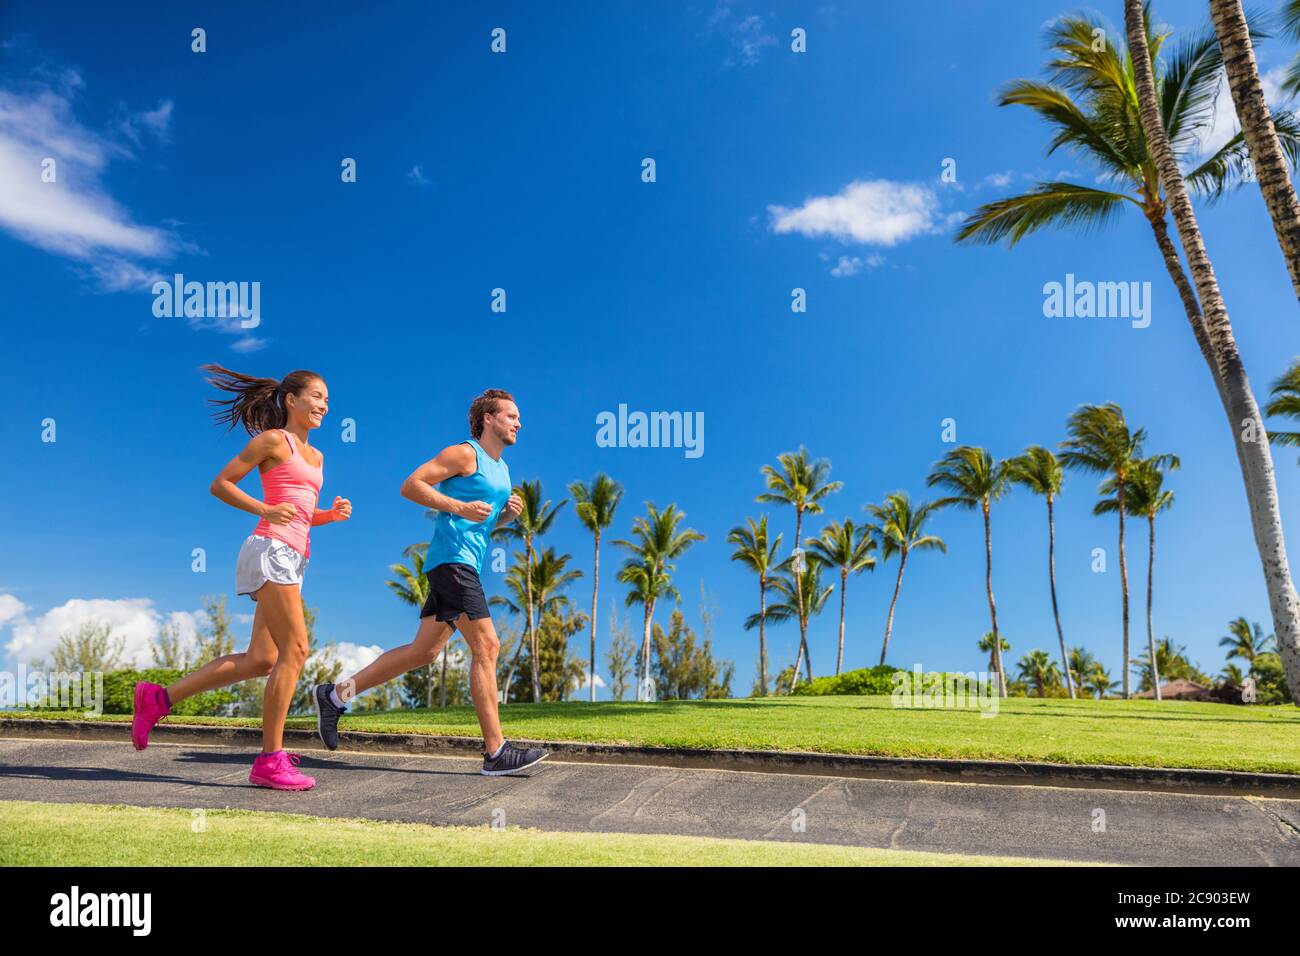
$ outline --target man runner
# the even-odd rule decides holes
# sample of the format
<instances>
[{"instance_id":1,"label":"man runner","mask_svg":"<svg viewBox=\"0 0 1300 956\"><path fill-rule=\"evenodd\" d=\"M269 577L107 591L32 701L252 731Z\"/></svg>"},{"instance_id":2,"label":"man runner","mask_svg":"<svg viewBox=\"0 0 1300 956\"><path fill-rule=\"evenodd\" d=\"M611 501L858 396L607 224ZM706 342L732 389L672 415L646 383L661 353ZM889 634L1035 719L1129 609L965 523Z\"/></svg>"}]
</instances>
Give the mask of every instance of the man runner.
<instances>
[{"instance_id":1,"label":"man runner","mask_svg":"<svg viewBox=\"0 0 1300 956\"><path fill-rule=\"evenodd\" d=\"M389 650L355 675L337 684L318 684L312 689L321 740L331 751L338 747L338 721L348 702L358 694L416 668L430 665L439 656L454 630L459 629L471 650L471 694L484 739L482 774L493 776L517 773L545 759L547 750L517 748L504 739L498 721L496 667L500 647L479 578L492 530L515 519L522 512L522 499L513 494L508 469L501 457L504 447L515 444L520 426L519 411L508 391L490 388L474 400L469 411L471 439L446 448L411 474L402 485L401 495L439 513L422 568L428 580L428 597L421 610L419 627L412 643Z\"/></svg>"}]
</instances>

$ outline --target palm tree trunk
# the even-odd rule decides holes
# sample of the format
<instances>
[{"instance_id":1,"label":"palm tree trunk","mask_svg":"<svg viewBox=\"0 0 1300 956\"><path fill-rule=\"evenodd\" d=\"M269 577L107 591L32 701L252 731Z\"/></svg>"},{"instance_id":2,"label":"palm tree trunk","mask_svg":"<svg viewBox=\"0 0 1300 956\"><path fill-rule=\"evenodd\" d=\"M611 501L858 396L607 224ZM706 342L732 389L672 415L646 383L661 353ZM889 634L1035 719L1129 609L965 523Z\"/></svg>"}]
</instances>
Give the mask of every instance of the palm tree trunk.
<instances>
[{"instance_id":1,"label":"palm tree trunk","mask_svg":"<svg viewBox=\"0 0 1300 956\"><path fill-rule=\"evenodd\" d=\"M998 628L995 602L991 584L991 533L990 510L989 501L985 499L982 505L986 542L986 589L991 619L994 655L999 679L999 693L1002 698L1007 698L1007 692L1001 657L1000 645L1001 641Z\"/></svg>"},{"instance_id":2,"label":"palm tree trunk","mask_svg":"<svg viewBox=\"0 0 1300 956\"><path fill-rule=\"evenodd\" d=\"M1070 667L1060 619L1055 583L1054 564L1054 519L1052 494L1047 493L1047 504L1049 524L1049 578L1052 604L1056 629L1058 633L1058 638L1070 699L1076 699L1076 691L1072 673Z\"/></svg>"},{"instance_id":3,"label":"palm tree trunk","mask_svg":"<svg viewBox=\"0 0 1300 956\"><path fill-rule=\"evenodd\" d=\"M792 693L795 685L797 683L799 670L802 665L804 658L804 650L802 642L801 642L794 667L791 680L790 692Z\"/></svg>"},{"instance_id":4,"label":"palm tree trunk","mask_svg":"<svg viewBox=\"0 0 1300 956\"><path fill-rule=\"evenodd\" d=\"M1259 187L1268 208L1296 295L1300 299L1300 204L1290 179L1286 159L1277 136L1275 126L1266 103L1245 17L1239 0L1210 0L1210 10L1223 58L1226 76Z\"/></svg>"},{"instance_id":5,"label":"palm tree trunk","mask_svg":"<svg viewBox=\"0 0 1300 956\"><path fill-rule=\"evenodd\" d=\"M1130 621L1129 598L1125 550L1125 526L1124 481L1120 478L1117 483L1119 526L1119 553L1122 593L1122 656L1123 678L1123 698L1130 699L1130 683L1129 664L1130 658L1129 625Z\"/></svg>"},{"instance_id":6,"label":"palm tree trunk","mask_svg":"<svg viewBox=\"0 0 1300 956\"><path fill-rule=\"evenodd\" d=\"M434 665L431 661L428 666L427 683L427 706L431 709L433 705Z\"/></svg>"},{"instance_id":7,"label":"palm tree trunk","mask_svg":"<svg viewBox=\"0 0 1300 956\"><path fill-rule=\"evenodd\" d=\"M591 621L590 668L589 679L589 702L594 703L596 699L595 684L596 623L599 575L599 559L600 529L598 525L595 532L595 544L593 582L593 591Z\"/></svg>"},{"instance_id":8,"label":"palm tree trunk","mask_svg":"<svg viewBox=\"0 0 1300 956\"><path fill-rule=\"evenodd\" d=\"M797 507L795 550L800 553L795 568L795 578L800 630L800 647L799 656L806 663L808 680L812 681L810 654L807 647L806 634L807 621L802 592L802 574L803 556L801 546L801 527L803 511L802 507ZM791 687L798 678L798 663Z\"/></svg>"},{"instance_id":9,"label":"palm tree trunk","mask_svg":"<svg viewBox=\"0 0 1300 956\"><path fill-rule=\"evenodd\" d=\"M1154 512L1147 515L1149 523L1149 549L1148 572L1147 605L1147 623L1150 667L1155 701L1161 701L1160 686L1160 677L1157 662L1153 633L1153 619L1152 604L1154 556L1155 552L1154 535Z\"/></svg>"},{"instance_id":10,"label":"palm tree trunk","mask_svg":"<svg viewBox=\"0 0 1300 956\"><path fill-rule=\"evenodd\" d=\"M765 641L765 623L766 609L765 605L766 575L760 575L760 676L762 687L761 696L767 696L768 688L768 665Z\"/></svg>"},{"instance_id":11,"label":"palm tree trunk","mask_svg":"<svg viewBox=\"0 0 1300 956\"><path fill-rule=\"evenodd\" d=\"M1279 509L1271 452L1260 412L1239 354L1231 325L1187 192L1159 117L1154 80L1145 34L1141 0L1125 0L1125 18L1130 47L1133 51L1143 127L1156 161L1202 307L1213 356L1223 387L1225 408L1240 462L1256 542L1270 604L1278 647L1292 696L1300 701L1300 600L1292 582Z\"/></svg>"},{"instance_id":12,"label":"palm tree trunk","mask_svg":"<svg viewBox=\"0 0 1300 956\"><path fill-rule=\"evenodd\" d=\"M534 619L533 582L532 578L533 556L532 537L526 540L526 592L528 619L528 640L530 651L530 671L533 693L533 702L538 704L541 700L539 666L536 643L536 629Z\"/></svg>"},{"instance_id":13,"label":"palm tree trunk","mask_svg":"<svg viewBox=\"0 0 1300 956\"><path fill-rule=\"evenodd\" d=\"M440 707L445 708L447 704L446 697L446 688L448 657L448 652L450 644L450 639L443 649L442 656L440 687Z\"/></svg>"},{"instance_id":14,"label":"palm tree trunk","mask_svg":"<svg viewBox=\"0 0 1300 956\"><path fill-rule=\"evenodd\" d=\"M653 600L648 600L644 605L643 642L639 657L640 671L637 690L637 701L642 702L644 698L643 688L648 679L649 655L649 649L651 633L651 624L654 604Z\"/></svg>"},{"instance_id":15,"label":"palm tree trunk","mask_svg":"<svg viewBox=\"0 0 1300 956\"><path fill-rule=\"evenodd\" d=\"M900 560L898 573L896 579L896 584L890 604L887 619L886 629L880 659L880 665L884 665L892 629L892 625L896 603L898 599L907 553L905 548L900 553Z\"/></svg>"},{"instance_id":16,"label":"palm tree trunk","mask_svg":"<svg viewBox=\"0 0 1300 956\"><path fill-rule=\"evenodd\" d=\"M847 567L841 567L841 605L839 627L839 644L837 658L836 673L837 677L842 671L842 661L844 645L845 625L845 609L847 578Z\"/></svg>"}]
</instances>

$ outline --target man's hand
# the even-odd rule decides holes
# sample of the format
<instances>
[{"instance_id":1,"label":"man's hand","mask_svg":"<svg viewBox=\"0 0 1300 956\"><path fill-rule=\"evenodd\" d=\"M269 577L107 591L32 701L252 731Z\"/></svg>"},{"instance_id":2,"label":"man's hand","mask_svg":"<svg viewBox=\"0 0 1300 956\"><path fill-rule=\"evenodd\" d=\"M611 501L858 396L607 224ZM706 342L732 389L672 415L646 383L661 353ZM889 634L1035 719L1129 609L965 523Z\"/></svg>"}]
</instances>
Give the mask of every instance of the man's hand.
<instances>
[{"instance_id":1,"label":"man's hand","mask_svg":"<svg viewBox=\"0 0 1300 956\"><path fill-rule=\"evenodd\" d=\"M512 493L504 507L504 513L508 516L507 521L516 519L521 513L523 506L522 499L516 494Z\"/></svg>"},{"instance_id":2,"label":"man's hand","mask_svg":"<svg viewBox=\"0 0 1300 956\"><path fill-rule=\"evenodd\" d=\"M490 515L492 510L491 505L481 501L463 502L456 508L456 513L465 519L478 523L484 522Z\"/></svg>"}]
</instances>

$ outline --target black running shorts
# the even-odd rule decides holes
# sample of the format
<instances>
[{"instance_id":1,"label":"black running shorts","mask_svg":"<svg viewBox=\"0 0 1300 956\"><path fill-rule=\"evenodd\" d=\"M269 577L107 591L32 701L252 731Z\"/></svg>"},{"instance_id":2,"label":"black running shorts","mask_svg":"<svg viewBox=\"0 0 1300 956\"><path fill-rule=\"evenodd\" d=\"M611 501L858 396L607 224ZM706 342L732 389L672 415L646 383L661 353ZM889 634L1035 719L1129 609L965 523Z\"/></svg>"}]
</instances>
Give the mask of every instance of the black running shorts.
<instances>
[{"instance_id":1,"label":"black running shorts","mask_svg":"<svg viewBox=\"0 0 1300 956\"><path fill-rule=\"evenodd\" d=\"M464 612L473 621L491 616L477 572L470 566L455 561L437 566L426 574L429 587L428 596L420 612L421 619L432 616L438 621L453 622Z\"/></svg>"}]
</instances>

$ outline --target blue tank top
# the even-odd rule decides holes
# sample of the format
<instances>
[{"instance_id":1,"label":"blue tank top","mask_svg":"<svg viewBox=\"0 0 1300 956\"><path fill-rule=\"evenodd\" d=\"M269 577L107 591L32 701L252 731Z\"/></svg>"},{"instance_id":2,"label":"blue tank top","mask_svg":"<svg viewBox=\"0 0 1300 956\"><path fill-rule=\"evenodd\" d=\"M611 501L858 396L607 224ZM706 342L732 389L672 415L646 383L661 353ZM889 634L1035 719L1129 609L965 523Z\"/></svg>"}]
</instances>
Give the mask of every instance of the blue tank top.
<instances>
[{"instance_id":1,"label":"blue tank top","mask_svg":"<svg viewBox=\"0 0 1300 956\"><path fill-rule=\"evenodd\" d=\"M440 493L463 502L484 501L492 507L491 512L483 522L477 522L446 512L439 512L435 519L435 529L427 550L423 570L427 573L442 564L457 563L472 566L480 575L490 535L511 493L511 483L508 468L503 460L493 460L476 440L470 439L465 442L473 448L477 461L476 471L469 476L455 475L440 482L437 487Z\"/></svg>"}]
</instances>

